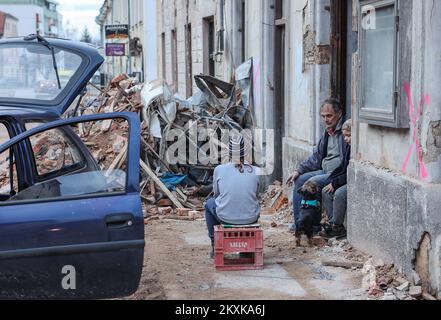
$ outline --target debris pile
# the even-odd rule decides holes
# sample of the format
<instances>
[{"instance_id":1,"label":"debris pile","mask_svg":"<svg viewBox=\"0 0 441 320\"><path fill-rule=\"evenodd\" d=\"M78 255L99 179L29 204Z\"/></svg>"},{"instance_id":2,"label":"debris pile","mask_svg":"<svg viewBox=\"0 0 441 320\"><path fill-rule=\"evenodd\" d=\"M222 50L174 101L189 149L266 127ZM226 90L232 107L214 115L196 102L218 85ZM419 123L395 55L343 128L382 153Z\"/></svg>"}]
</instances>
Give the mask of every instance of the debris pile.
<instances>
[{"instance_id":1,"label":"debris pile","mask_svg":"<svg viewBox=\"0 0 441 320\"><path fill-rule=\"evenodd\" d=\"M349 269L362 269L367 258L365 255L358 251L345 239L340 241L334 238L327 240L319 236L313 238L318 242L322 243L324 244L319 246L324 253L328 253L335 254L338 259L329 261L327 260L322 261L322 264L326 266L339 267ZM343 256L343 259L339 258Z\"/></svg>"},{"instance_id":2,"label":"debris pile","mask_svg":"<svg viewBox=\"0 0 441 320\"><path fill-rule=\"evenodd\" d=\"M336 238L328 240L326 247L320 249L326 253L335 253L335 258L322 260L322 265L324 266L357 270L361 270L363 275L362 284L362 289L366 291L371 299L382 300L415 300L419 299L430 300L435 300L437 299L424 290L421 279L418 274L414 271L411 280L397 270L393 264L386 264L381 259L377 259L368 256L358 251L346 240L338 241ZM344 254L344 258L340 257Z\"/></svg>"},{"instance_id":3,"label":"debris pile","mask_svg":"<svg viewBox=\"0 0 441 320\"><path fill-rule=\"evenodd\" d=\"M9 173L9 156L4 153L0 155L0 194L8 194L10 190Z\"/></svg>"},{"instance_id":4,"label":"debris pile","mask_svg":"<svg viewBox=\"0 0 441 320\"><path fill-rule=\"evenodd\" d=\"M173 93L165 83L155 82L142 85L135 79L120 75L113 79L98 97L84 101L71 113L85 115L129 111L138 113L142 122L141 145L141 194L144 204L145 213L148 218L169 216L195 218L200 217L204 201L212 194L213 174L215 167L222 162L226 147L222 135L225 130L236 130L240 132L244 129L252 129L255 125L249 110L252 102L251 85L252 64L250 60L236 70L236 84L227 83L213 77L204 75L195 76L195 83L201 91L188 99L183 99ZM113 163L106 163L106 154L127 153L127 137L120 133L126 128L116 121L107 120L87 128L83 125L79 129L79 134L92 149L94 145L102 146L107 141L95 141L101 132L112 132L111 144L93 150L94 157L104 165L114 169L123 168L125 156L118 157ZM184 149L175 162L173 148L178 141L185 141L179 145Z\"/></svg>"},{"instance_id":5,"label":"debris pile","mask_svg":"<svg viewBox=\"0 0 441 320\"><path fill-rule=\"evenodd\" d=\"M273 225L281 224L286 223L292 223L293 218L292 215L292 207L289 202L289 201L284 192L283 187L281 182L276 181L271 185L269 186L263 197L261 201L262 211L262 215L272 215Z\"/></svg>"},{"instance_id":6,"label":"debris pile","mask_svg":"<svg viewBox=\"0 0 441 320\"><path fill-rule=\"evenodd\" d=\"M386 264L380 259L369 258L365 263L362 271L364 276L362 286L369 294L373 299L388 300L435 300L437 299L424 290L420 276L414 271L411 281L404 275L397 271L393 264Z\"/></svg>"},{"instance_id":7,"label":"debris pile","mask_svg":"<svg viewBox=\"0 0 441 320\"><path fill-rule=\"evenodd\" d=\"M253 128L254 124L250 111L251 95L251 78L252 66L250 62L240 66L236 73L237 84L227 83L213 77L204 75L195 76L195 83L201 91L186 100L173 94L169 87L164 83L153 82L145 85L141 92L143 107L141 111L141 118L143 122L143 135L142 143L145 151L142 156L141 167L145 174L144 178L146 183L154 180L155 184L150 183L150 191L142 197L148 203L147 214L156 215L155 205L177 208L177 217L201 217L193 211L203 211L203 202L212 195L213 173L216 166L222 162L222 156L226 146L221 143L223 130L235 130L240 131ZM151 191L159 185L159 193ZM183 150L175 150L174 146L182 147ZM183 208L192 210L178 211Z\"/></svg>"}]
</instances>

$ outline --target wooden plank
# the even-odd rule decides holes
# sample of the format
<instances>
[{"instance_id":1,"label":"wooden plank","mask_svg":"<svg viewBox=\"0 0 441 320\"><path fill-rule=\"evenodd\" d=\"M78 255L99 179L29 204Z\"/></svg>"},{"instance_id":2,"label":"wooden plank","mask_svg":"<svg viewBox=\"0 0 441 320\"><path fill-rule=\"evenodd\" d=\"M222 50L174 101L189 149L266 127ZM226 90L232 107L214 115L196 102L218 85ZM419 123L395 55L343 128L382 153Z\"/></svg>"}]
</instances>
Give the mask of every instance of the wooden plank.
<instances>
[{"instance_id":1,"label":"wooden plank","mask_svg":"<svg viewBox=\"0 0 441 320\"><path fill-rule=\"evenodd\" d=\"M276 195L272 200L270 206L270 208L273 208L276 203L281 196L282 198L283 192L283 190L279 190L279 191Z\"/></svg>"},{"instance_id":2,"label":"wooden plank","mask_svg":"<svg viewBox=\"0 0 441 320\"><path fill-rule=\"evenodd\" d=\"M186 202L188 198L178 186L176 189L177 194L183 198L181 199L185 200L183 201Z\"/></svg>"},{"instance_id":3,"label":"wooden plank","mask_svg":"<svg viewBox=\"0 0 441 320\"><path fill-rule=\"evenodd\" d=\"M121 164L125 159L127 155L128 145L126 144L119 154L115 159L106 172L106 176L108 176L109 175L111 171L115 170L115 168L119 167Z\"/></svg>"},{"instance_id":4,"label":"wooden plank","mask_svg":"<svg viewBox=\"0 0 441 320\"><path fill-rule=\"evenodd\" d=\"M140 159L140 163L141 167L161 189L167 196L177 208L184 208L184 207L179 201L168 189L157 176L147 165L145 162Z\"/></svg>"},{"instance_id":5,"label":"wooden plank","mask_svg":"<svg viewBox=\"0 0 441 320\"><path fill-rule=\"evenodd\" d=\"M155 184L153 180L150 180L150 193L153 197L154 196L156 195L156 191Z\"/></svg>"},{"instance_id":6,"label":"wooden plank","mask_svg":"<svg viewBox=\"0 0 441 320\"><path fill-rule=\"evenodd\" d=\"M322 265L324 266L337 267L349 269L355 268L360 269L364 267L363 263L357 262L348 261L338 260L322 260Z\"/></svg>"},{"instance_id":7,"label":"wooden plank","mask_svg":"<svg viewBox=\"0 0 441 320\"><path fill-rule=\"evenodd\" d=\"M146 146L153 154L166 168L169 172L173 172L167 163L162 159L161 158L157 153L147 142L142 136L141 139L142 144Z\"/></svg>"}]
</instances>

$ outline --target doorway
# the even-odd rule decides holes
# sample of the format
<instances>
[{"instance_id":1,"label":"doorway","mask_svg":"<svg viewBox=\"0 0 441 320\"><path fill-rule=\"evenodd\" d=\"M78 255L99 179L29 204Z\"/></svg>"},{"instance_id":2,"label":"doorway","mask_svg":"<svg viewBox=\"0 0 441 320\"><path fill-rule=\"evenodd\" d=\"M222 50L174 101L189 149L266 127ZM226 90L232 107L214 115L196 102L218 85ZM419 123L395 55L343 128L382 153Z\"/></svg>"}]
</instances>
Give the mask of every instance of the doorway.
<instances>
[{"instance_id":1,"label":"doorway","mask_svg":"<svg viewBox=\"0 0 441 320\"><path fill-rule=\"evenodd\" d=\"M332 95L340 100L344 107L346 112L346 118L351 118L352 114L352 57L358 48L358 38L357 33L352 30L353 2L344 0L336 0L331 2L331 46L332 50L331 69L331 89Z\"/></svg>"},{"instance_id":2,"label":"doorway","mask_svg":"<svg viewBox=\"0 0 441 320\"><path fill-rule=\"evenodd\" d=\"M204 73L215 77L215 58L214 60L215 52L215 30L214 17L212 16L210 17L204 18L203 23L203 36L204 58L204 66L203 64Z\"/></svg>"},{"instance_id":3,"label":"doorway","mask_svg":"<svg viewBox=\"0 0 441 320\"><path fill-rule=\"evenodd\" d=\"M278 180L283 181L283 138L285 131L285 121L284 117L285 109L285 74L286 52L286 20L284 12L284 0L275 0L275 35L274 78L274 125L275 135L274 148L275 164L273 177Z\"/></svg>"}]
</instances>

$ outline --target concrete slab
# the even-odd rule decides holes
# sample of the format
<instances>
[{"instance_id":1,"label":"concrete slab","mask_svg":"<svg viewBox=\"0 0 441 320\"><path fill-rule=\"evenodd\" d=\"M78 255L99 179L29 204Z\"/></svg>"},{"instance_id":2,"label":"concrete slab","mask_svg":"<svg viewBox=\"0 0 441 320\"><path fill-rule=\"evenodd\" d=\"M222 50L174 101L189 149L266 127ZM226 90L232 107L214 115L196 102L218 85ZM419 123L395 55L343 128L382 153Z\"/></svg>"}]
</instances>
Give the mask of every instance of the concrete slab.
<instances>
[{"instance_id":1,"label":"concrete slab","mask_svg":"<svg viewBox=\"0 0 441 320\"><path fill-rule=\"evenodd\" d=\"M298 282L290 276L284 268L278 265L266 266L264 270L255 270L235 272L234 273L230 272L218 273L215 276L215 287L218 288L243 290L248 289L262 289L268 292L272 291L281 293L293 297L300 298L306 296L306 292Z\"/></svg>"},{"instance_id":2,"label":"concrete slab","mask_svg":"<svg viewBox=\"0 0 441 320\"><path fill-rule=\"evenodd\" d=\"M190 245L191 246L199 246L210 245L210 241L208 235L208 234L200 232L196 233L193 233L185 235L183 238L186 244Z\"/></svg>"}]
</instances>

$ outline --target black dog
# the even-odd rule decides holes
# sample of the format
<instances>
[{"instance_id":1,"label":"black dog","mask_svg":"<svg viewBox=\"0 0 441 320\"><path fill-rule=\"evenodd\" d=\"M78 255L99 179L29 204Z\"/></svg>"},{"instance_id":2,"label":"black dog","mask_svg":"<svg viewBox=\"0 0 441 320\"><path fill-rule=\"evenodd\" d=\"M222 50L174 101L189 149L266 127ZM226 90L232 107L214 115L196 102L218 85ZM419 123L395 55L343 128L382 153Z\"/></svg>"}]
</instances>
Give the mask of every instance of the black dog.
<instances>
[{"instance_id":1,"label":"black dog","mask_svg":"<svg viewBox=\"0 0 441 320\"><path fill-rule=\"evenodd\" d=\"M296 241L296 245L299 246L301 245L301 237L304 233L307 237L309 246L312 246L313 231L314 222L321 219L321 208L320 203L318 200L319 189L316 183L312 182L308 182L302 187L298 191L303 197L302 203L300 211L300 216L299 229L295 232Z\"/></svg>"}]
</instances>

